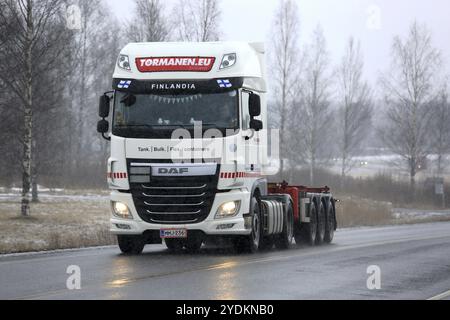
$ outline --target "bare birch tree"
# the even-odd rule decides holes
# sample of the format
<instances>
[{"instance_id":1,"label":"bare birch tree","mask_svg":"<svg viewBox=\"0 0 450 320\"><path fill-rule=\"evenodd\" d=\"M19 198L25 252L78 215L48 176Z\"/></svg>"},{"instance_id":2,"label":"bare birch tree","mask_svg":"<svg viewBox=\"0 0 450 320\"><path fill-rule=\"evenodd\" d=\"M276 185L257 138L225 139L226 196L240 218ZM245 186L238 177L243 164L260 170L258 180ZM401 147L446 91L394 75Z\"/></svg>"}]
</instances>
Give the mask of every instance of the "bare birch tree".
<instances>
[{"instance_id":1,"label":"bare birch tree","mask_svg":"<svg viewBox=\"0 0 450 320\"><path fill-rule=\"evenodd\" d=\"M134 0L135 6L133 18L128 23L127 31L125 33L126 38L130 41L135 42L160 42L165 41L169 38L170 32L169 27L167 23L167 19L164 15L165 6L163 4L160 0Z\"/></svg>"},{"instance_id":2,"label":"bare birch tree","mask_svg":"<svg viewBox=\"0 0 450 320\"><path fill-rule=\"evenodd\" d=\"M281 1L276 11L273 23L273 36L272 34L273 50L272 55L274 76L273 80L276 97L276 101L275 106L277 115L279 119L280 139L280 171L281 179L285 179L285 173L284 158L288 153L289 148L288 146L289 142L288 131L289 110L293 108L293 99L295 83L299 76L299 49L298 45L299 29L299 23L298 8L296 4L293 0Z\"/></svg>"},{"instance_id":3,"label":"bare birch tree","mask_svg":"<svg viewBox=\"0 0 450 320\"><path fill-rule=\"evenodd\" d=\"M95 5L89 6L90 1L78 0L53 1L51 7L55 12L48 19L38 38L34 43L32 53L33 79L32 84L33 92L32 101L31 176L30 180L33 198L37 201L37 184L55 187L95 186L101 188L104 184L104 161L108 147L96 134L94 129L97 116L96 104L98 96L111 85L111 78L118 53L122 43L120 27L105 5L105 1L95 1ZM0 166L7 170L0 170L0 179L3 185L12 187L17 184L22 176L22 165L24 124L24 100L25 68L23 47L17 44L21 44L24 31L18 1L0 1L0 90L0 134L3 138L0 144ZM75 14L78 9L82 13L84 4L89 17ZM33 9L37 10L49 0L36 2ZM84 18L88 18L86 33L83 32ZM84 69L80 66L84 54ZM39 16L35 12L34 19Z\"/></svg>"},{"instance_id":4,"label":"bare birch tree","mask_svg":"<svg viewBox=\"0 0 450 320\"><path fill-rule=\"evenodd\" d=\"M302 80L299 84L298 89L301 95L296 114L297 127L300 128L298 134L298 161L308 164L310 175L310 184L314 185L315 181L314 176L318 164L331 156L330 148L327 146L332 120L332 114L330 106L331 92L331 84L330 60L325 37L320 25L313 31L312 40L305 50L305 68L303 74Z\"/></svg>"},{"instance_id":5,"label":"bare birch tree","mask_svg":"<svg viewBox=\"0 0 450 320\"><path fill-rule=\"evenodd\" d=\"M218 41L220 36L220 24L221 12L219 4L219 0L195 0L189 1L179 0L174 10L174 18L175 16L174 26L176 27L178 39L182 41L194 41L199 42Z\"/></svg>"},{"instance_id":6,"label":"bare birch tree","mask_svg":"<svg viewBox=\"0 0 450 320\"><path fill-rule=\"evenodd\" d=\"M19 98L23 107L23 130L21 142L23 148L22 161L22 191L21 212L22 216L28 216L30 212L30 194L33 157L32 153L33 129L33 80L35 76L35 67L36 63L33 58L33 53L35 58L40 55L35 53L36 45L41 41L48 23L56 14L60 4L60 0L44 0L40 1L26 0L3 0L0 9L0 23L6 32L0 36L1 49L0 54L0 77Z\"/></svg>"},{"instance_id":7,"label":"bare birch tree","mask_svg":"<svg viewBox=\"0 0 450 320\"><path fill-rule=\"evenodd\" d=\"M368 84L363 78L363 72L364 64L359 43L357 45L354 39L350 37L346 50L346 52L336 72L339 104L337 118L338 121L337 128L339 136L336 140L338 145L341 158L341 176L343 184L346 175L352 168L353 164L352 159L360 150L361 146L370 130L373 107L372 109L371 92Z\"/></svg>"},{"instance_id":8,"label":"bare birch tree","mask_svg":"<svg viewBox=\"0 0 450 320\"><path fill-rule=\"evenodd\" d=\"M433 46L431 34L425 26L414 22L411 26L406 40L395 36L392 48L392 64L389 72L381 77L381 85L385 95L388 108L386 115L386 122L380 131L383 141L392 152L400 156L407 163L410 179L410 184L413 191L416 183L416 175L421 169L432 149L430 143L430 122L433 110L429 106L430 102L434 100L437 94L435 84L439 81L437 76L441 65L441 52Z\"/></svg>"}]
</instances>

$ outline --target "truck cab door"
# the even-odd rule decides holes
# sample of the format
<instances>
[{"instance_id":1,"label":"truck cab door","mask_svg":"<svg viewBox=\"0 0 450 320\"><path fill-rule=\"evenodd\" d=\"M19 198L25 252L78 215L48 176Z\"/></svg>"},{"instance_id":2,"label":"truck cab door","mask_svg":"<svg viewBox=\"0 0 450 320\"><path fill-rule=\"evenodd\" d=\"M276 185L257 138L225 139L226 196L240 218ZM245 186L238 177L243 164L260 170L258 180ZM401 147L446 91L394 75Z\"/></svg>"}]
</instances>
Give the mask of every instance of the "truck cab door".
<instances>
[{"instance_id":1,"label":"truck cab door","mask_svg":"<svg viewBox=\"0 0 450 320\"><path fill-rule=\"evenodd\" d=\"M261 143L260 133L250 129L250 121L251 119L249 111L249 104L250 92L243 90L241 93L241 126L242 130L241 135L243 142L244 149L242 154L244 158L244 162L239 163L239 165L244 165L243 170L243 172L252 173L256 173L260 172L260 168L259 164L261 163L259 157L260 153Z\"/></svg>"}]
</instances>

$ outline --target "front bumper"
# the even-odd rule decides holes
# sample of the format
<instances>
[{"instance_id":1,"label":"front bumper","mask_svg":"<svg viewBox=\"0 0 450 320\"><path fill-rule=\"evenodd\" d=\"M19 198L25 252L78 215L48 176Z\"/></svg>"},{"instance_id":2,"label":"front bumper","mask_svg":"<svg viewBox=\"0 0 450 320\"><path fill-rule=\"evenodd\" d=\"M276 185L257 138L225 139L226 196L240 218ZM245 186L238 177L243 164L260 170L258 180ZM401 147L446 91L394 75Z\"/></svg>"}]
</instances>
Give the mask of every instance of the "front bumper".
<instances>
[{"instance_id":1,"label":"front bumper","mask_svg":"<svg viewBox=\"0 0 450 320\"><path fill-rule=\"evenodd\" d=\"M111 191L111 201L121 202L127 205L133 216L133 220L123 219L118 218L112 215L110 222L110 232L117 235L138 235L142 234L146 231L151 230L172 229L170 228L201 231L208 235L215 235L219 236L232 235L249 235L252 231L248 228L246 228L244 216L249 213L250 202L249 204L250 195L248 191L234 190L229 192L216 194L211 210L207 219L199 223L193 224L172 225L168 224L154 224L143 221L139 216L134 205L131 193L123 193L116 191ZM240 212L234 217L223 219L215 219L215 215L220 205L229 201L238 201L241 200Z\"/></svg>"}]
</instances>

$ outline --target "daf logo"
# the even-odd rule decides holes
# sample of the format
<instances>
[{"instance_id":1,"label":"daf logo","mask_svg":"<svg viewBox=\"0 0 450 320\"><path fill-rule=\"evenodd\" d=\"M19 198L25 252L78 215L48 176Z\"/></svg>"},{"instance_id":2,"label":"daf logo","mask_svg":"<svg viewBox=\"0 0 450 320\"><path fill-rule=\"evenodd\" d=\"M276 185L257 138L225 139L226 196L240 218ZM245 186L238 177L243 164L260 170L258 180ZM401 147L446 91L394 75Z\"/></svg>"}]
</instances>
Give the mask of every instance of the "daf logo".
<instances>
[{"instance_id":1,"label":"daf logo","mask_svg":"<svg viewBox=\"0 0 450 320\"><path fill-rule=\"evenodd\" d=\"M164 175L162 174L177 175L181 175L189 173L189 169L187 168L159 168L158 171L158 173Z\"/></svg>"}]
</instances>

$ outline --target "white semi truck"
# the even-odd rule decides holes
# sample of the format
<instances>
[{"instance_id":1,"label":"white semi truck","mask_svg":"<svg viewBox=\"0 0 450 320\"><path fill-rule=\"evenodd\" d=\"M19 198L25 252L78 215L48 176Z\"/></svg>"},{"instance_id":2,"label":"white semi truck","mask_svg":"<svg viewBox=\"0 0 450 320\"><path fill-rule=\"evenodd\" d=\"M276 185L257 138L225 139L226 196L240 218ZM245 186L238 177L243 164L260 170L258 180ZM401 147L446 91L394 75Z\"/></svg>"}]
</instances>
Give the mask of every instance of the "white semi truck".
<instances>
[{"instance_id":1,"label":"white semi truck","mask_svg":"<svg viewBox=\"0 0 450 320\"><path fill-rule=\"evenodd\" d=\"M312 245L331 242L336 229L335 202L328 188L313 188L290 186L286 183L268 184L267 176L271 174L268 164L268 142L264 45L260 43L215 42L211 43L130 43L120 52L113 77L113 89L100 97L98 132L111 143L111 156L108 161L107 179L111 192L111 232L117 236L121 252L129 254L140 254L146 244L160 244L164 242L170 250L197 251L206 240L230 240L237 250L251 252L270 247L287 248L295 241L303 241Z\"/></svg>"}]
</instances>

